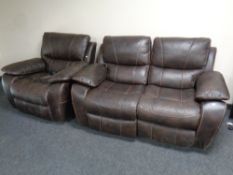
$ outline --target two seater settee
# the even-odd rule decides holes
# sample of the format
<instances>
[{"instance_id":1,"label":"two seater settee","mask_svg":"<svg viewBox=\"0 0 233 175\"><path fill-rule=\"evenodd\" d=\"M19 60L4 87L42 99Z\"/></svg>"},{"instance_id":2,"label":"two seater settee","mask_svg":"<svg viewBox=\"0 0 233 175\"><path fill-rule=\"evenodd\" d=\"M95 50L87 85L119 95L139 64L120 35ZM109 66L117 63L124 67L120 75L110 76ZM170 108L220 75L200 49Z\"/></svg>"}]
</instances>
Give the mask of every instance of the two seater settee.
<instances>
[{"instance_id":1,"label":"two seater settee","mask_svg":"<svg viewBox=\"0 0 233 175\"><path fill-rule=\"evenodd\" d=\"M137 136L150 138L165 143L188 147L193 146L205 148L209 145L216 134L224 117L226 109L226 105L223 100L229 99L229 94L223 77L219 72L213 71L216 49L210 45L211 41L207 38L155 38L152 47L150 38L143 36L132 36L116 37L106 36L103 41L97 60L98 64L89 65L73 75L73 83L71 91L72 103L77 120L82 124L98 130L120 135L133 137Z\"/></svg>"},{"instance_id":2,"label":"two seater settee","mask_svg":"<svg viewBox=\"0 0 233 175\"><path fill-rule=\"evenodd\" d=\"M73 74L84 68L87 64L95 62L95 57L96 43L90 42L90 36L86 35L69 34L59 33L44 33L41 51L41 58L35 58L11 64L2 68L3 73L2 79L2 83L4 91L13 106L21 110L38 116L47 119L58 121L63 121L68 117L72 116L72 110L70 92L71 85L70 81Z\"/></svg>"}]
</instances>

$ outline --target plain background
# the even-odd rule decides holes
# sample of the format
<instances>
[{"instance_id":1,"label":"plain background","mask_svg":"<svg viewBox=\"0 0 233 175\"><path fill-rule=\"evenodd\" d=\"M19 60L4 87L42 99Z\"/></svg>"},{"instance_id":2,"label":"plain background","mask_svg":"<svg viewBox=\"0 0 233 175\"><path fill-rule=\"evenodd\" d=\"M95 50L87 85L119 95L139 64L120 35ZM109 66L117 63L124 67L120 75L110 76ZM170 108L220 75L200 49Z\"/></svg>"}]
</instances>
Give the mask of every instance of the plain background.
<instances>
[{"instance_id":1,"label":"plain background","mask_svg":"<svg viewBox=\"0 0 233 175\"><path fill-rule=\"evenodd\" d=\"M34 57L39 57L42 37L43 33L47 31L88 34L91 35L92 40L97 42L98 46L102 41L104 35L144 35L151 36L152 39L157 36L162 37L162 36L199 37L208 37L212 39L212 45L218 48L217 58L215 64L215 70L222 72L225 78L232 95L233 93L233 20L233 0L136 0L0 0L0 65L1 67L7 64ZM233 95L228 103L232 103Z\"/></svg>"}]
</instances>

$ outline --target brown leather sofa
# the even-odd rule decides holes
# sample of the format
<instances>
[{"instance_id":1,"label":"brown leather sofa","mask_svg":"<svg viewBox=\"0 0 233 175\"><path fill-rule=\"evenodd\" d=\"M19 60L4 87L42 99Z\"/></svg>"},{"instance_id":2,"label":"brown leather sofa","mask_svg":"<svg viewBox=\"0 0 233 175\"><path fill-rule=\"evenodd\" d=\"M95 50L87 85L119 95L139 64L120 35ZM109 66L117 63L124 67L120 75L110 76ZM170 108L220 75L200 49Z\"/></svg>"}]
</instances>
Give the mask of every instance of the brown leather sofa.
<instances>
[{"instance_id":1,"label":"brown leather sofa","mask_svg":"<svg viewBox=\"0 0 233 175\"><path fill-rule=\"evenodd\" d=\"M60 33L44 33L41 53L41 58L34 58L29 60L23 61L6 66L2 68L3 73L2 79L2 83L4 91L12 105L21 110L50 120L62 121L72 114L72 109L70 97L70 88L71 84L70 82L72 75L91 63L95 62L95 55L96 43L90 42L90 37L86 35L66 34Z\"/></svg>"},{"instance_id":2,"label":"brown leather sofa","mask_svg":"<svg viewBox=\"0 0 233 175\"><path fill-rule=\"evenodd\" d=\"M213 71L214 59L215 61L216 48L210 46L210 40L206 38L156 38L151 49L151 42L149 37L112 37L105 37L99 53L98 60L99 64L89 65L74 75L73 78L74 83L71 90L72 102L76 117L79 122L92 128L110 133L133 137L138 136L154 139L160 142L184 146L194 146L202 148L206 148L211 142L217 132L224 117L226 106L224 100L229 99L229 94L223 77L219 72Z\"/></svg>"}]
</instances>

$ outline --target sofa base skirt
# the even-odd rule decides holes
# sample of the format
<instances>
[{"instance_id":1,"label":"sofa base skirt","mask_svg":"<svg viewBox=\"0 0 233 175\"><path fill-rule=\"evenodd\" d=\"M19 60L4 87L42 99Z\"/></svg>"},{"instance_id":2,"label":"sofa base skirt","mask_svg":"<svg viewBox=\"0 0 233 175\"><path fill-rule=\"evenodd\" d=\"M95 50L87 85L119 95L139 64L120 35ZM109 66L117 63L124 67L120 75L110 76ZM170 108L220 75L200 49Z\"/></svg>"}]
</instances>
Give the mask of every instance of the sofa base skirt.
<instances>
[{"instance_id":1,"label":"sofa base skirt","mask_svg":"<svg viewBox=\"0 0 233 175\"><path fill-rule=\"evenodd\" d=\"M27 113L32 114L45 119L52 120L51 113L50 115L50 110L48 106L46 106L35 104L30 103L23 100L22 100L15 98L14 99L15 107L20 110Z\"/></svg>"},{"instance_id":2,"label":"sofa base skirt","mask_svg":"<svg viewBox=\"0 0 233 175\"><path fill-rule=\"evenodd\" d=\"M56 109L58 110L57 115L55 110L55 112L51 110L49 106L36 104L31 103L17 98L14 98L14 102L15 106L14 107L26 113L28 113L39 117L45 119L55 121L65 121L66 119L73 118L74 116L73 111L71 110L68 111L69 108L65 107L68 109L65 112L65 114L63 111L59 111L61 108Z\"/></svg>"},{"instance_id":3,"label":"sofa base skirt","mask_svg":"<svg viewBox=\"0 0 233 175\"><path fill-rule=\"evenodd\" d=\"M176 128L173 128L165 126L158 125L153 123L149 123L144 121L138 120L137 122L137 126L138 136L143 137L149 138L157 141L161 143L171 144L186 147L191 147L194 145L195 141L195 131L193 130L188 130Z\"/></svg>"},{"instance_id":4,"label":"sofa base skirt","mask_svg":"<svg viewBox=\"0 0 233 175\"><path fill-rule=\"evenodd\" d=\"M87 113L86 115L88 122L88 126L91 128L101 131L117 135L125 136L130 137L136 137L136 120L124 120L109 118Z\"/></svg>"}]
</instances>

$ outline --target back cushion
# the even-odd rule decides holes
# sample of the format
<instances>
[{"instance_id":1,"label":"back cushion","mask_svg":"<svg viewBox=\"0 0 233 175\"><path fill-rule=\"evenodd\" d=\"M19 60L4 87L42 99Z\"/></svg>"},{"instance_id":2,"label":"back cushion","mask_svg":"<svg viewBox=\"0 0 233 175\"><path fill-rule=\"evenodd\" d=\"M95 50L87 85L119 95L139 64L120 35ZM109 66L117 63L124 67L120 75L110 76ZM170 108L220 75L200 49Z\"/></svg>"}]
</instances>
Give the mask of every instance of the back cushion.
<instances>
[{"instance_id":1,"label":"back cushion","mask_svg":"<svg viewBox=\"0 0 233 175\"><path fill-rule=\"evenodd\" d=\"M84 59L86 50L89 42L91 38L87 35L66 34L60 33L45 33L43 37L43 40L41 52L42 57L45 61L47 65L48 70L51 72L56 72L62 69L66 66L74 63L71 62L77 61L81 61Z\"/></svg>"},{"instance_id":2,"label":"back cushion","mask_svg":"<svg viewBox=\"0 0 233 175\"><path fill-rule=\"evenodd\" d=\"M195 83L196 78L204 69L207 63L210 47L210 40L206 38L155 38L152 51L151 64L148 83L157 85L165 87L176 88L193 88Z\"/></svg>"},{"instance_id":3,"label":"back cushion","mask_svg":"<svg viewBox=\"0 0 233 175\"><path fill-rule=\"evenodd\" d=\"M103 45L103 57L104 63L106 63L108 68L107 79L112 81L124 83L141 84L146 84L147 82L149 66L150 59L151 41L149 37L140 36L116 37L111 37L109 36L104 38Z\"/></svg>"}]
</instances>

